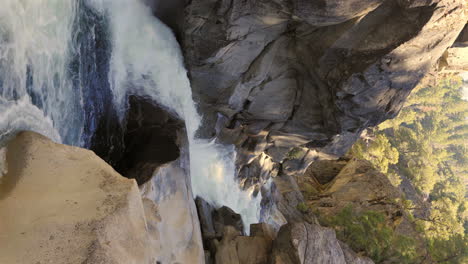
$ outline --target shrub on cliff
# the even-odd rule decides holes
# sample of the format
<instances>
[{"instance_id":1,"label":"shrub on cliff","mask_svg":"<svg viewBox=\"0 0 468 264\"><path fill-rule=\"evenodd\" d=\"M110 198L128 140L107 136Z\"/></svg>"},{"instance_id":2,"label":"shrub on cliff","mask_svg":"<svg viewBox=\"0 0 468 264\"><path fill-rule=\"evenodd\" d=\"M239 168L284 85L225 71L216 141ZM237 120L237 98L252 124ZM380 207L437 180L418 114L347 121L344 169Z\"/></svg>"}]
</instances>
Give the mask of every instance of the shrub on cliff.
<instances>
[{"instance_id":1,"label":"shrub on cliff","mask_svg":"<svg viewBox=\"0 0 468 264\"><path fill-rule=\"evenodd\" d=\"M338 214L322 220L325 224L335 229L339 239L351 246L354 251L359 252L363 252L377 263L383 263L389 261L392 263L415 263L416 253L416 248L414 240L409 237L397 234L392 228L388 226L385 215L382 213L374 211L369 211L358 213L350 207L346 207Z\"/></svg>"}]
</instances>

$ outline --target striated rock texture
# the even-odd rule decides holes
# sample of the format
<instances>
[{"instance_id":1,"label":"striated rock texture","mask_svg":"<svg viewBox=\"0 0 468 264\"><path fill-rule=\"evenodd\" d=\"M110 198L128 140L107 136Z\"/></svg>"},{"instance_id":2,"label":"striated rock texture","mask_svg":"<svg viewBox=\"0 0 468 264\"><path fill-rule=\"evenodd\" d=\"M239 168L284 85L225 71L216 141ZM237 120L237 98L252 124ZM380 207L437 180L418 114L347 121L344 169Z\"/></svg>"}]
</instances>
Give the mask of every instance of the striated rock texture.
<instances>
[{"instance_id":1,"label":"striated rock texture","mask_svg":"<svg viewBox=\"0 0 468 264\"><path fill-rule=\"evenodd\" d=\"M154 263L157 252L150 247L147 225L140 194L135 181L122 177L103 161L90 151L54 143L42 136L31 132L21 132L6 146L7 172L0 181L0 263L15 263L34 264L43 263L84 264L109 263L135 264Z\"/></svg>"},{"instance_id":2,"label":"striated rock texture","mask_svg":"<svg viewBox=\"0 0 468 264\"><path fill-rule=\"evenodd\" d=\"M224 235L222 239L213 241L215 245L214 256L214 260L208 260L207 263L226 264L300 264L304 263L311 264L373 264L372 260L365 257L360 256L355 253L346 245L337 240L334 230L317 225L303 222L298 222L290 224L284 225L280 230L276 238L269 233L270 228L265 224L251 225L252 232L250 236L242 236L233 226L226 226L224 230Z\"/></svg>"},{"instance_id":3,"label":"striated rock texture","mask_svg":"<svg viewBox=\"0 0 468 264\"><path fill-rule=\"evenodd\" d=\"M304 149L303 163L294 166L304 169L314 160L325 154L341 157L365 128L375 125L397 114L411 91L422 77L435 65L447 48L451 46L467 21L466 0L335 0L321 1L287 0L264 1L254 0L192 0L186 4L183 31L180 35L194 94L205 117L206 129L200 132L206 137L217 135L222 142L235 144L239 149L238 161L241 171L240 178L260 177L263 167L271 167L284 161L294 147Z\"/></svg>"},{"instance_id":4,"label":"striated rock texture","mask_svg":"<svg viewBox=\"0 0 468 264\"><path fill-rule=\"evenodd\" d=\"M346 207L350 206L359 211L365 211L369 210L383 212L389 219L389 226L397 227L400 223L409 224L406 220L404 207L402 202L404 195L398 188L393 186L386 175L374 168L370 162L363 160L352 159L333 161L329 160L317 161L311 164L303 175L296 177L298 183L306 201L312 207L318 210L322 216L335 215ZM429 211L421 203L415 211L417 215L423 214L424 209L427 213ZM332 168L330 171L323 168Z\"/></svg>"}]
</instances>

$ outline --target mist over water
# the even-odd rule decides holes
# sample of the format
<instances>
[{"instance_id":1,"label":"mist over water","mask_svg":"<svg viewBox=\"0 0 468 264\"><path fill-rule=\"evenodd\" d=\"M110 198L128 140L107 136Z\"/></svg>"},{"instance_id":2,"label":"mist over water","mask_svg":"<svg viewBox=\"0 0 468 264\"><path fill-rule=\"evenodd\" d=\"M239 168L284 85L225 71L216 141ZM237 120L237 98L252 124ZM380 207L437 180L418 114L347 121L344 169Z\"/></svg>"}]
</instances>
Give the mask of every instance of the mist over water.
<instances>
[{"instance_id":1,"label":"mist over water","mask_svg":"<svg viewBox=\"0 0 468 264\"><path fill-rule=\"evenodd\" d=\"M89 103L98 96L105 98L109 89L109 95L121 119L125 116L128 95L137 95L151 98L185 120L189 140L191 184L194 196L199 196L216 206L227 206L242 215L246 227L260 220L260 193L255 199L252 195L253 190L241 191L236 180L235 153L232 147L220 145L211 141L195 138L196 131L201 125L201 118L192 99L191 89L180 48L171 30L153 16L151 10L139 0L40 0L28 1L6 0L0 11L0 131L4 133L19 130L32 130L46 135L59 142L86 147L95 128L95 117L100 113L96 106L99 102ZM108 42L107 52L97 51L87 40L94 40L105 37L104 43ZM102 75L107 76L106 81L102 81ZM104 35L102 27L107 28Z\"/></svg>"},{"instance_id":2,"label":"mist over water","mask_svg":"<svg viewBox=\"0 0 468 264\"><path fill-rule=\"evenodd\" d=\"M80 131L83 126L80 108L81 100L80 92L74 89L68 77L68 60L71 50L72 36L69 31L72 26L77 4L73 1L51 0L24 1L12 0L4 0L0 9L0 129L1 133L0 139L11 131L29 129L37 131L50 137L54 140L76 145L80 143Z\"/></svg>"}]
</instances>

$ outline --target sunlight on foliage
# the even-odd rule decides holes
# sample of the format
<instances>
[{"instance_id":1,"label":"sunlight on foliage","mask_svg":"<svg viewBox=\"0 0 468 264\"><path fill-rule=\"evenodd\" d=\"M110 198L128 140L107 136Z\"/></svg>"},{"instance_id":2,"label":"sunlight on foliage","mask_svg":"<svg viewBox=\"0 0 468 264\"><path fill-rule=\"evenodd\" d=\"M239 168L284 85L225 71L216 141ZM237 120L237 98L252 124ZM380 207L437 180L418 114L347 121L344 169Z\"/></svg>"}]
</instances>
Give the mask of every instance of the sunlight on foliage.
<instances>
[{"instance_id":1,"label":"sunlight on foliage","mask_svg":"<svg viewBox=\"0 0 468 264\"><path fill-rule=\"evenodd\" d=\"M329 218L324 220L325 224L332 227L336 230L337 237L349 245L357 252L363 252L377 263L383 263L387 261L393 261L390 263L414 263L416 256L416 247L414 241L409 237L397 234L387 225L385 215L382 213L374 211L368 211L361 213L356 213L351 207L347 207L335 216Z\"/></svg>"},{"instance_id":2,"label":"sunlight on foliage","mask_svg":"<svg viewBox=\"0 0 468 264\"><path fill-rule=\"evenodd\" d=\"M414 91L407 101L405 106L396 118L385 122L372 131L366 139L358 141L349 153L353 156L370 161L374 166L387 175L393 185L398 186L403 178L410 180L412 185L418 190L421 197L429 202L431 207L430 214L426 218L414 219L426 238L432 259L439 263L465 263L468 246L467 242L466 227L468 226L466 186L468 182L468 103L463 98L460 79L454 78L448 78L433 86L420 87Z\"/></svg>"}]
</instances>

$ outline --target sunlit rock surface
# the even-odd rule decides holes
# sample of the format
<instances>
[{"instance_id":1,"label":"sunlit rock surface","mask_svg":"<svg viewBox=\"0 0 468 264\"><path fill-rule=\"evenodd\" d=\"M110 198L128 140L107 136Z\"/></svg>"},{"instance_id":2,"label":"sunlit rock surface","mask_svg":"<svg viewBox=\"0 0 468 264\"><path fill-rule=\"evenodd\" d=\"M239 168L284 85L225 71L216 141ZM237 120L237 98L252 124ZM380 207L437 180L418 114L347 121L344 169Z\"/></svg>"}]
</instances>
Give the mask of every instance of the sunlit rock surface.
<instances>
[{"instance_id":1,"label":"sunlit rock surface","mask_svg":"<svg viewBox=\"0 0 468 264\"><path fill-rule=\"evenodd\" d=\"M347 208L351 208L354 212L361 212L372 211L382 213L385 217L385 225L393 229L397 233L411 237L416 239L419 254L423 255L427 249L421 234L417 231L417 227L405 208L404 200L411 198L404 195L400 189L392 185L387 176L374 168L370 162L364 160L353 159L349 160L329 160L317 161L311 164L304 174L296 177L299 186L304 198L304 204L309 208L313 208L322 219L327 219L337 215ZM430 211L430 207L428 203L416 199L412 201L414 208L412 214L423 218L427 218Z\"/></svg>"},{"instance_id":2,"label":"sunlit rock surface","mask_svg":"<svg viewBox=\"0 0 468 264\"><path fill-rule=\"evenodd\" d=\"M298 222L285 225L281 228L273 244L272 252L270 256L272 264L297 264L301 263L316 264L373 264L373 261L366 257L360 256L353 252L349 247L338 240L333 229L322 227L319 225L302 222Z\"/></svg>"},{"instance_id":3,"label":"sunlit rock surface","mask_svg":"<svg viewBox=\"0 0 468 264\"><path fill-rule=\"evenodd\" d=\"M305 169L313 160L323 158L323 154L337 156L343 155L364 129L396 116L410 92L454 42L467 21L466 0L431 0L387 1L383 0L315 1L292 0L266 1L192 0L185 7L185 19L181 40L195 98L205 116L205 127L201 132L206 138L216 135L224 142L234 144L239 148L238 163L241 169L240 178L258 178L259 169L247 170L242 167L262 168L263 154L277 164L287 160L288 154L294 147L305 149L301 163L295 165L296 169ZM260 178L260 182L266 182L268 176Z\"/></svg>"},{"instance_id":4,"label":"sunlit rock surface","mask_svg":"<svg viewBox=\"0 0 468 264\"><path fill-rule=\"evenodd\" d=\"M151 248L147 225L140 194L135 181L124 178L93 153L83 149L57 144L42 136L31 132L23 132L7 144L6 158L8 165L8 172L2 179L0 185L0 263L55 263L59 264L106 263L138 264L153 263L158 252Z\"/></svg>"},{"instance_id":5,"label":"sunlit rock surface","mask_svg":"<svg viewBox=\"0 0 468 264\"><path fill-rule=\"evenodd\" d=\"M40 135L30 132L22 132L6 146L6 173L0 180L0 263L81 263L95 264L100 263L143 264L165 263L204 263L204 255L200 232L200 226L190 187L190 180L180 159L159 168L152 179L141 187L141 195L135 181L122 177L102 160L90 151L55 143Z\"/></svg>"},{"instance_id":6,"label":"sunlit rock surface","mask_svg":"<svg viewBox=\"0 0 468 264\"><path fill-rule=\"evenodd\" d=\"M204 263L204 253L200 228L200 223L190 187L190 178L183 166L183 157L157 169L152 179L141 187L141 189L151 242L151 248L159 253L155 259L161 263Z\"/></svg>"}]
</instances>

